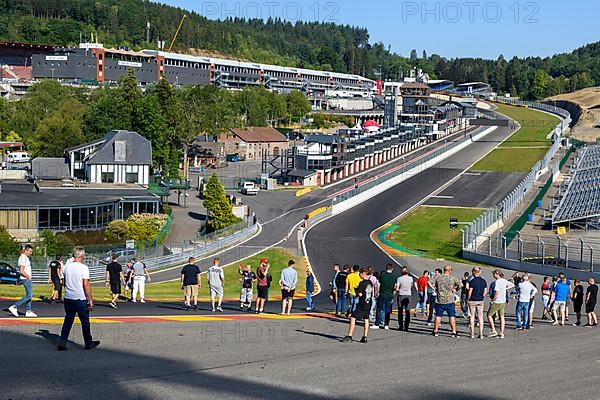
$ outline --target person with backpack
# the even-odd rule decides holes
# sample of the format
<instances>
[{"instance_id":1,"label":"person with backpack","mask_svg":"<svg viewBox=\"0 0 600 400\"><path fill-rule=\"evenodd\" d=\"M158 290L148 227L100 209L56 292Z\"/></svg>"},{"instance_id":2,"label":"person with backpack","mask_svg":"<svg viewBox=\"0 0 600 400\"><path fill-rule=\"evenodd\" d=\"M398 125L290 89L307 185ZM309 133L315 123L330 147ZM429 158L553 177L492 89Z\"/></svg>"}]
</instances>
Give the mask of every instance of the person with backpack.
<instances>
[{"instance_id":1,"label":"person with backpack","mask_svg":"<svg viewBox=\"0 0 600 400\"><path fill-rule=\"evenodd\" d=\"M270 265L266 258L262 258L259 263L257 270L256 276L257 282L257 293L256 308L255 312L258 314L264 312L264 306L267 301L268 297L268 292L270 284L269 279L269 271Z\"/></svg>"},{"instance_id":2,"label":"person with backpack","mask_svg":"<svg viewBox=\"0 0 600 400\"><path fill-rule=\"evenodd\" d=\"M351 267L347 264L345 264L342 269L342 270L338 272L336 276L335 283L337 290L337 300L336 304L335 315L339 317L343 316L344 311L346 306L346 294L347 296L346 287L346 281Z\"/></svg>"},{"instance_id":3,"label":"person with backpack","mask_svg":"<svg viewBox=\"0 0 600 400\"><path fill-rule=\"evenodd\" d=\"M348 334L342 339L342 342L352 342L354 338L352 338L355 328L357 320L363 320L363 335L360 341L362 343L367 343L367 338L369 327L369 316L371 308L371 304L373 297L373 289L371 281L369 279L368 270L365 268L359 268L358 274L360 281L355 290L355 295L358 300L355 308L351 315Z\"/></svg>"}]
</instances>

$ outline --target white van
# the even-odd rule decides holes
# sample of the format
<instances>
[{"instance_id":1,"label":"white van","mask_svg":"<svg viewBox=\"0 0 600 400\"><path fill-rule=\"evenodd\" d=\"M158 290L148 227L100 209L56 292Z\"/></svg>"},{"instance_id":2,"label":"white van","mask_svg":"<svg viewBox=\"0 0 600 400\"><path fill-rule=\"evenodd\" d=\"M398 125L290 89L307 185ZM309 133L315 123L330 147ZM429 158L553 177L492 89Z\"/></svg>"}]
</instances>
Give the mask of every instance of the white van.
<instances>
[{"instance_id":1,"label":"white van","mask_svg":"<svg viewBox=\"0 0 600 400\"><path fill-rule=\"evenodd\" d=\"M28 153L20 151L14 151L16 152L11 152L7 154L6 162L10 163L26 163L31 161L30 155Z\"/></svg>"}]
</instances>

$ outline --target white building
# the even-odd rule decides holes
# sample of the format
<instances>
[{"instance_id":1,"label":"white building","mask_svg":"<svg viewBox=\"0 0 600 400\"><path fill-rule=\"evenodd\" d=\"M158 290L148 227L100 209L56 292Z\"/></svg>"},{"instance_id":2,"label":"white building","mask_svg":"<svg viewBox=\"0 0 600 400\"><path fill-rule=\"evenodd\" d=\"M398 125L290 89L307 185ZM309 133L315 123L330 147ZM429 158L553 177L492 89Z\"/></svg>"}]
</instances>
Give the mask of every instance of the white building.
<instances>
[{"instance_id":1,"label":"white building","mask_svg":"<svg viewBox=\"0 0 600 400\"><path fill-rule=\"evenodd\" d=\"M71 177L80 179L92 183L123 184L127 183L144 185L148 185L152 160L152 147L150 141L135 132L122 130L115 130L110 132L102 139L70 148L65 151L69 161Z\"/></svg>"}]
</instances>

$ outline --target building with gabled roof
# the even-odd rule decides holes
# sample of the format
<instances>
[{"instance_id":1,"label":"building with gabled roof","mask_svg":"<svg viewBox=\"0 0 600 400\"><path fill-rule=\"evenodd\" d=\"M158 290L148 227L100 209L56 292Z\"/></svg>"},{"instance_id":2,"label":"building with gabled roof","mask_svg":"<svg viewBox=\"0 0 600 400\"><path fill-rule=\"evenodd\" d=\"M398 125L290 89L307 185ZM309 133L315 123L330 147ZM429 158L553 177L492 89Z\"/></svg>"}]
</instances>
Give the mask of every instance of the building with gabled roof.
<instances>
[{"instance_id":1,"label":"building with gabled roof","mask_svg":"<svg viewBox=\"0 0 600 400\"><path fill-rule=\"evenodd\" d=\"M238 128L230 129L230 133L221 135L220 142L226 143L226 154L238 154L240 160L261 160L264 152L268 154L277 156L281 154L290 147L287 137L272 127L248 127L246 128Z\"/></svg>"},{"instance_id":2,"label":"building with gabled roof","mask_svg":"<svg viewBox=\"0 0 600 400\"><path fill-rule=\"evenodd\" d=\"M92 183L99 183L122 184L129 183L133 184L148 185L152 160L152 147L150 141L135 132L123 130L113 130L101 139L66 149L65 152L69 162L71 177L83 180Z\"/></svg>"}]
</instances>

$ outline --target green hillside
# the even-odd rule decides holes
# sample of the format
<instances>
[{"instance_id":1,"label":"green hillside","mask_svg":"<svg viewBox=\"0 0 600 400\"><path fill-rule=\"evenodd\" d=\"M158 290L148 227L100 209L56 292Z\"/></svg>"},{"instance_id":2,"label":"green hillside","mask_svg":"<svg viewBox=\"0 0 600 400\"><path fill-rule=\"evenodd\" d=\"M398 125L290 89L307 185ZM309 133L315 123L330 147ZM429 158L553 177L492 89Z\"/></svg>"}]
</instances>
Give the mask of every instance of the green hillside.
<instances>
[{"instance_id":1,"label":"green hillside","mask_svg":"<svg viewBox=\"0 0 600 400\"><path fill-rule=\"evenodd\" d=\"M330 23L304 22L292 23L278 19L272 20L232 18L224 20L210 20L197 13L144 0L0 0L0 41L19 41L60 45L77 45L81 35L98 34L99 40L108 46L126 46L137 49L155 47L158 39L170 41L183 15L188 14L175 47L176 51L186 51L190 48L209 50L253 61L290 66L354 73L372 78L395 79L415 65L434 77L442 77L456 82L477 81L489 82L499 94L507 92L527 98L541 98L600 84L600 43L589 44L569 54L562 54L547 58L536 57L489 60L477 58L448 59L438 55L414 50L406 57L388 52L387 44L370 42L369 31L364 28ZM146 43L146 22L150 22L150 43Z\"/></svg>"}]
</instances>

